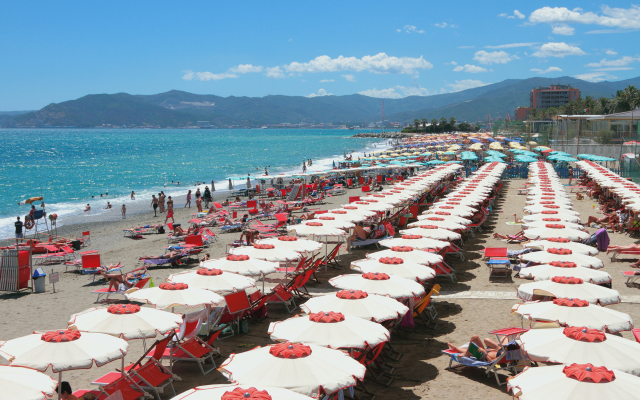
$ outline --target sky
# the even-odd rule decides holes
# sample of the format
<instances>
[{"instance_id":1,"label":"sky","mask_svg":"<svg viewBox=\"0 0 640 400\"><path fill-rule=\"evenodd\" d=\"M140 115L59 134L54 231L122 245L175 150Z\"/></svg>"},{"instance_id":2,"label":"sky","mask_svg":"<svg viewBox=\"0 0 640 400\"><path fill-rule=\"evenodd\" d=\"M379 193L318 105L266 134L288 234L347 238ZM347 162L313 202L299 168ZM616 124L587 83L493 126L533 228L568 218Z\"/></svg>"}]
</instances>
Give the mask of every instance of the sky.
<instances>
[{"instance_id":1,"label":"sky","mask_svg":"<svg viewBox=\"0 0 640 400\"><path fill-rule=\"evenodd\" d=\"M315 96L361 94L374 97L400 98L412 95L424 96L457 91L510 79L570 76L590 81L619 80L637 77L640 64L640 5L618 1L515 2L511 1L310 1L58 1L0 2L0 111L29 110L95 93L155 94L175 89L202 94L259 97L270 95Z\"/></svg>"}]
</instances>

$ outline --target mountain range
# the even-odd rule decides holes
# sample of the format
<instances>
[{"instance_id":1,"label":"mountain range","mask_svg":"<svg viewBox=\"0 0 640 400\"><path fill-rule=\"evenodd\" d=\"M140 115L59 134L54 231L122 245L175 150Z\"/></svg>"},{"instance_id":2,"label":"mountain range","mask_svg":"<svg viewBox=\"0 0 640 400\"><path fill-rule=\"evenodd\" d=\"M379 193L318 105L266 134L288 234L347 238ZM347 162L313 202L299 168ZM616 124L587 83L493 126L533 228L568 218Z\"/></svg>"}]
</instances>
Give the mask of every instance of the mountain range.
<instances>
[{"instance_id":1,"label":"mountain range","mask_svg":"<svg viewBox=\"0 0 640 400\"><path fill-rule=\"evenodd\" d=\"M60 126L93 127L108 124L116 126L141 126L180 127L194 125L199 121L209 121L211 125L219 127L237 126L242 127L258 127L263 125L287 123L366 123L379 121L380 99L357 94L340 96L323 96L313 97L274 95L262 97L227 97L194 94L182 91L173 90L168 92L152 95L133 95L125 93L87 95L78 99L48 105L37 111L25 112L0 113L0 126ZM550 78L537 77L525 79L511 79L457 92L427 96L411 96L399 99L384 99L385 119L410 123L416 118L436 119L454 117L459 121L473 122L486 120L488 113L495 119L503 118L520 106L528 106L530 89L555 84L568 84L581 90L581 96L608 97L630 85L640 86L640 77L614 82L606 81L595 83L570 77Z\"/></svg>"}]
</instances>

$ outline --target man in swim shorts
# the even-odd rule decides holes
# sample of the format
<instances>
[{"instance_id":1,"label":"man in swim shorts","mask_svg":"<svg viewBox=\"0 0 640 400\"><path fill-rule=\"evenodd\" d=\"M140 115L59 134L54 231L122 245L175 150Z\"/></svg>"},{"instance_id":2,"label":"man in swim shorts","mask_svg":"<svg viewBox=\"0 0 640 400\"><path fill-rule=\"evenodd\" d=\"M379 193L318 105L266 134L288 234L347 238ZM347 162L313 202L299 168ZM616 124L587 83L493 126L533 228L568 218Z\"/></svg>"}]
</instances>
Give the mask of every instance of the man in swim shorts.
<instances>
[{"instance_id":1,"label":"man in swim shorts","mask_svg":"<svg viewBox=\"0 0 640 400\"><path fill-rule=\"evenodd\" d=\"M154 217L157 217L158 199L152 193L152 199L151 206L153 207L154 213Z\"/></svg>"}]
</instances>

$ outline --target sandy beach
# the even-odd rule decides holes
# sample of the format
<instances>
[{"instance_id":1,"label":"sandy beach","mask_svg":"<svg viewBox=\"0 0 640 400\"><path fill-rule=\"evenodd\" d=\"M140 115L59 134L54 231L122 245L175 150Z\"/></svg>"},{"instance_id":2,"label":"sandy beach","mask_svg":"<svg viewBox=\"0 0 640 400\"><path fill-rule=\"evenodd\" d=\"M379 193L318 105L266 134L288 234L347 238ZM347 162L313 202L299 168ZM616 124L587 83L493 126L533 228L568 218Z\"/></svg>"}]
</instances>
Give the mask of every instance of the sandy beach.
<instances>
[{"instance_id":1,"label":"sandy beach","mask_svg":"<svg viewBox=\"0 0 640 400\"><path fill-rule=\"evenodd\" d=\"M437 329L428 329L419 325L409 334L393 334L391 344L404 355L399 362L395 362L395 380L388 388L367 379L366 386L380 398L417 399L445 396L450 399L465 399L510 398L504 386L498 387L494 378L487 377L481 370L466 368L456 371L446 370L450 359L440 353L448 343L463 344L474 334L487 337L490 330L520 325L520 318L509 313L511 306L519 301L515 297L517 287L526 280L511 277L489 279L489 269L481 259L484 247L505 247L518 250L519 245L505 243L493 238L493 233L516 234L521 226L507 224L516 212L521 217L526 197L516 194L524 180L505 181L501 196L496 199L494 210L482 232L464 242L465 261L454 260L450 263L458 272L458 283L443 279L436 280L442 287L440 295L435 298L438 324ZM106 286L104 279L93 283L91 277L69 272L61 275L54 294L48 282L46 293L0 294L0 307L5 322L0 328L0 340L8 340L39 331L64 328L72 314L97 306L92 290ZM150 206L149 211L129 216L125 219L68 225L57 229L60 236L77 237L85 230L90 230L92 245L88 248L100 251L103 264L122 262L127 271L139 266L138 258L143 255L162 254L167 244L166 235L147 235L137 240L123 237L123 229L164 221L164 214L154 218ZM218 366L229 354L272 343L266 334L269 323L291 317L281 305L269 305L269 318L250 324L250 332L216 342L223 356L216 360ZM596 256L604 262L604 270L613 276L613 286L623 297L623 302L610 308L632 315L633 320L640 320L637 304L640 300L638 287L626 287L620 271L629 270L628 261L612 262L607 254L601 253ZM199 385L228 382L217 370L203 377L195 365L183 363L175 366L174 371L182 380L174 382L177 394ZM330 277L349 272L349 263L377 250L371 247L340 256L341 270L322 271L318 276L321 283L307 286L312 293L334 291L327 281ZM117 361L100 368L65 372L62 379L69 381L73 389L91 388L90 381L121 366ZM226 245L239 237L240 233L220 233L217 242L205 250L214 258L224 256ZM170 274L198 266L191 264L180 268L157 268L149 270L156 285L164 281ZM572 194L574 209L580 213L583 222L591 215L597 215L589 198L578 202ZM360 189L351 189L346 195L330 198L325 204L312 208L331 209L348 202L348 197L361 194ZM175 220L185 226L196 208L184 209L184 199L176 199ZM142 341L129 341L128 363L136 360L143 354ZM610 234L611 244L620 245L636 243L637 239L619 234ZM47 273L53 270L64 272L64 266L44 266ZM631 332L622 332L623 337L633 340ZM163 398L168 399L171 391L164 393Z\"/></svg>"}]
</instances>

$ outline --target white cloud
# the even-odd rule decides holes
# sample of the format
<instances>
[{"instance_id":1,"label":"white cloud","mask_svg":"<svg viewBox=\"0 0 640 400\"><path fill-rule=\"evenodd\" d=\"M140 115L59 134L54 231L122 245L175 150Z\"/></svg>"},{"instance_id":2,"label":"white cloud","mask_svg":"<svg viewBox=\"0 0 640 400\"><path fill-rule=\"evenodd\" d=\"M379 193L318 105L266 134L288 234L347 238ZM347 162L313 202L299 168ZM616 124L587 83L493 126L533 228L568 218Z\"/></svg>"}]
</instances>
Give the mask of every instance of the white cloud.
<instances>
[{"instance_id":1,"label":"white cloud","mask_svg":"<svg viewBox=\"0 0 640 400\"><path fill-rule=\"evenodd\" d=\"M608 49L606 49L605 52L607 55L616 55L619 54L615 51Z\"/></svg>"},{"instance_id":2,"label":"white cloud","mask_svg":"<svg viewBox=\"0 0 640 400\"><path fill-rule=\"evenodd\" d=\"M381 98L388 98L395 99L404 97L401 94L396 92L394 88L384 89L379 90L376 88L371 89L359 92L359 94L370 97Z\"/></svg>"},{"instance_id":3,"label":"white cloud","mask_svg":"<svg viewBox=\"0 0 640 400\"><path fill-rule=\"evenodd\" d=\"M502 13L497 16L501 17L505 17L509 16L505 13Z\"/></svg>"},{"instance_id":4,"label":"white cloud","mask_svg":"<svg viewBox=\"0 0 640 400\"><path fill-rule=\"evenodd\" d=\"M588 73L574 76L575 78L580 79L591 82L600 82L606 80L616 79L618 77L605 73L607 72L591 72L593 73Z\"/></svg>"},{"instance_id":5,"label":"white cloud","mask_svg":"<svg viewBox=\"0 0 640 400\"><path fill-rule=\"evenodd\" d=\"M619 8L613 8L606 6L602 6L601 14L590 12L586 12L579 8L571 10L565 7L544 7L536 10L529 16L529 21L534 24L540 23L557 24L566 24L571 23L597 25L611 27L629 29L636 29L640 28L640 7L632 4L629 9Z\"/></svg>"},{"instance_id":6,"label":"white cloud","mask_svg":"<svg viewBox=\"0 0 640 400\"><path fill-rule=\"evenodd\" d=\"M346 75L341 75L344 79L350 82L355 82L356 80L355 76L350 74L344 74Z\"/></svg>"},{"instance_id":7,"label":"white cloud","mask_svg":"<svg viewBox=\"0 0 640 400\"><path fill-rule=\"evenodd\" d=\"M546 57L560 57L562 58L566 56L577 55L585 55L586 53L578 47L567 44L563 42L558 43L554 42L543 44L537 52L533 53L533 56L545 58Z\"/></svg>"},{"instance_id":8,"label":"white cloud","mask_svg":"<svg viewBox=\"0 0 640 400\"><path fill-rule=\"evenodd\" d=\"M430 94L429 90L425 88L419 87L413 87L395 86L398 90L402 91L404 96L426 96Z\"/></svg>"},{"instance_id":9,"label":"white cloud","mask_svg":"<svg viewBox=\"0 0 640 400\"><path fill-rule=\"evenodd\" d=\"M510 55L504 51L487 52L483 50L476 52L473 59L483 64L490 64L494 63L499 64L505 64L513 60Z\"/></svg>"},{"instance_id":10,"label":"white cloud","mask_svg":"<svg viewBox=\"0 0 640 400\"><path fill-rule=\"evenodd\" d=\"M609 60L603 59L597 63L590 63L585 66L588 67L595 68L604 67L623 67L628 65L636 61L640 61L640 57L636 58L628 56L624 56L619 59L615 60Z\"/></svg>"},{"instance_id":11,"label":"white cloud","mask_svg":"<svg viewBox=\"0 0 640 400\"><path fill-rule=\"evenodd\" d=\"M319 81L320 83L335 82L335 80L333 79L323 79Z\"/></svg>"},{"instance_id":12,"label":"white cloud","mask_svg":"<svg viewBox=\"0 0 640 400\"><path fill-rule=\"evenodd\" d=\"M529 42L527 43L514 43L501 45L489 46L485 46L485 48L494 49L516 48L519 47L530 47L536 45L540 43L534 42Z\"/></svg>"},{"instance_id":13,"label":"white cloud","mask_svg":"<svg viewBox=\"0 0 640 400\"><path fill-rule=\"evenodd\" d=\"M632 70L635 68L629 67L605 67L607 68L602 68L594 69L594 71L619 71L628 70Z\"/></svg>"},{"instance_id":14,"label":"white cloud","mask_svg":"<svg viewBox=\"0 0 640 400\"><path fill-rule=\"evenodd\" d=\"M551 72L562 72L562 69L558 67L550 67L544 70L543 70L535 68L531 69L532 72L536 72L539 74L545 74Z\"/></svg>"},{"instance_id":15,"label":"white cloud","mask_svg":"<svg viewBox=\"0 0 640 400\"><path fill-rule=\"evenodd\" d=\"M458 49L470 49L475 48L475 46L458 46Z\"/></svg>"},{"instance_id":16,"label":"white cloud","mask_svg":"<svg viewBox=\"0 0 640 400\"><path fill-rule=\"evenodd\" d=\"M384 73L399 74L415 74L417 70L434 68L432 64L424 59L422 55L420 58L404 57L391 57L384 53L380 53L373 56L365 56L361 58L340 56L333 59L326 55L318 57L308 62L303 63L293 62L288 65L282 66L285 71L291 73L310 73L325 72L348 71L367 71L380 74Z\"/></svg>"},{"instance_id":17,"label":"white cloud","mask_svg":"<svg viewBox=\"0 0 640 400\"><path fill-rule=\"evenodd\" d=\"M250 73L258 73L262 71L264 67L260 66L254 66L250 64L240 64L239 66L233 67L228 70L228 72L235 73L243 74Z\"/></svg>"},{"instance_id":18,"label":"white cloud","mask_svg":"<svg viewBox=\"0 0 640 400\"><path fill-rule=\"evenodd\" d=\"M463 65L465 66L458 66L453 69L453 71L458 72L462 72L462 71L466 72L473 73L487 72L487 69L478 66L467 64Z\"/></svg>"},{"instance_id":19,"label":"white cloud","mask_svg":"<svg viewBox=\"0 0 640 400\"><path fill-rule=\"evenodd\" d=\"M220 80L230 78L236 78L239 76L232 73L228 73L214 74L210 72L194 72L190 70L187 70L181 79L190 81L193 80L207 81L214 80Z\"/></svg>"},{"instance_id":20,"label":"white cloud","mask_svg":"<svg viewBox=\"0 0 640 400\"><path fill-rule=\"evenodd\" d=\"M441 28L445 28L449 25L445 22L441 23L439 23L433 24L437 27Z\"/></svg>"},{"instance_id":21,"label":"white cloud","mask_svg":"<svg viewBox=\"0 0 640 400\"><path fill-rule=\"evenodd\" d=\"M525 17L526 16L517 10L514 10L514 16L518 18L519 19L524 19Z\"/></svg>"},{"instance_id":22,"label":"white cloud","mask_svg":"<svg viewBox=\"0 0 640 400\"><path fill-rule=\"evenodd\" d=\"M319 89L317 95L316 93L312 93L307 96L306 97L310 98L326 96L331 96L334 94L329 93L324 89L320 88L322 89Z\"/></svg>"},{"instance_id":23,"label":"white cloud","mask_svg":"<svg viewBox=\"0 0 640 400\"><path fill-rule=\"evenodd\" d=\"M449 63L448 64L456 66L454 65L457 65L457 62L453 61L452 61Z\"/></svg>"},{"instance_id":24,"label":"white cloud","mask_svg":"<svg viewBox=\"0 0 640 400\"><path fill-rule=\"evenodd\" d=\"M449 86L452 90L450 91L456 92L473 88L488 85L488 83L484 83L479 80L475 80L467 79L469 80L465 80L455 81L455 83L446 85Z\"/></svg>"},{"instance_id":25,"label":"white cloud","mask_svg":"<svg viewBox=\"0 0 640 400\"><path fill-rule=\"evenodd\" d=\"M280 67L276 66L277 67L267 67L266 69L266 73L265 75L270 78L284 78L285 75Z\"/></svg>"},{"instance_id":26,"label":"white cloud","mask_svg":"<svg viewBox=\"0 0 640 400\"><path fill-rule=\"evenodd\" d=\"M410 25L406 25L401 29L397 29L397 32L401 32L403 30L407 33L419 33L421 34L426 32L423 30L418 30L416 26Z\"/></svg>"},{"instance_id":27,"label":"white cloud","mask_svg":"<svg viewBox=\"0 0 640 400\"><path fill-rule=\"evenodd\" d=\"M575 30L573 27L563 24L561 25L557 25L552 27L552 32L553 34L570 36L574 34Z\"/></svg>"}]
</instances>

